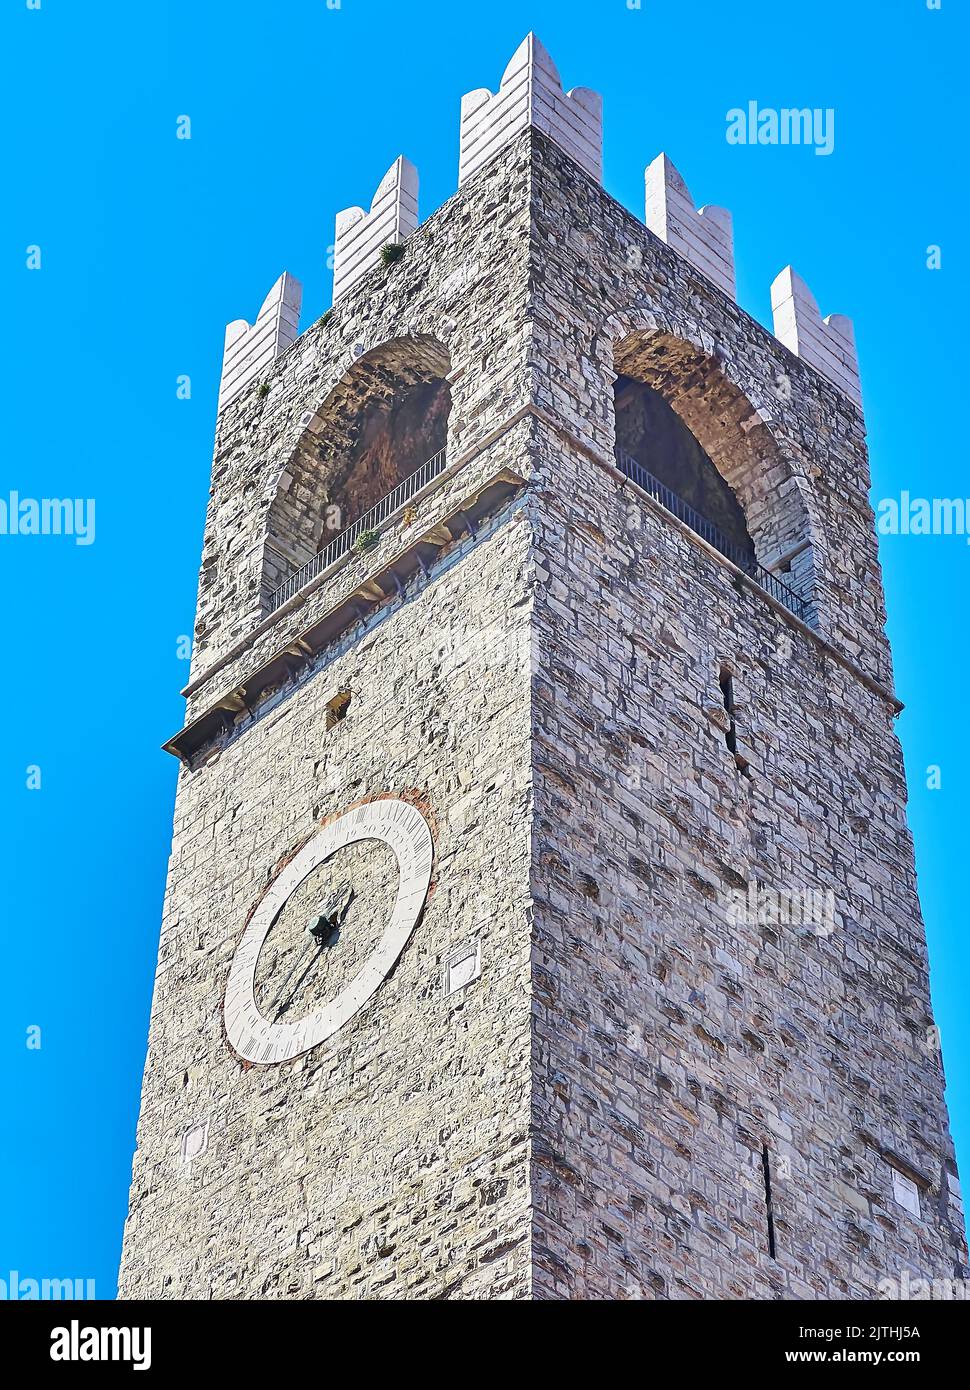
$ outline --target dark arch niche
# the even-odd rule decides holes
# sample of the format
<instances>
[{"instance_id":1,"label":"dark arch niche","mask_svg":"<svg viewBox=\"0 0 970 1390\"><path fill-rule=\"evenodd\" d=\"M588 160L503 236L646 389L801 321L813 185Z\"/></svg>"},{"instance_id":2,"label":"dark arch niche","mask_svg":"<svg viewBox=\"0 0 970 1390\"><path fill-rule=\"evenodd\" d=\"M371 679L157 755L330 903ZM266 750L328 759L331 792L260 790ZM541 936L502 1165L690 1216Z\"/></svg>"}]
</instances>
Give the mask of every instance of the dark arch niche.
<instances>
[{"instance_id":1,"label":"dark arch niche","mask_svg":"<svg viewBox=\"0 0 970 1390\"><path fill-rule=\"evenodd\" d=\"M345 455L333 462L327 481L327 504L338 508L348 524L373 506L410 474L445 448L451 401L450 388L446 380L436 379L399 390L389 399L371 401L362 411L356 439Z\"/></svg>"},{"instance_id":2,"label":"dark arch niche","mask_svg":"<svg viewBox=\"0 0 970 1390\"><path fill-rule=\"evenodd\" d=\"M405 478L446 448L451 401L449 356L443 346L430 338L392 339L359 358L325 398L286 465L268 512L262 582L263 604L271 604L275 588L327 546L340 533L393 491Z\"/></svg>"},{"instance_id":3,"label":"dark arch niche","mask_svg":"<svg viewBox=\"0 0 970 1390\"><path fill-rule=\"evenodd\" d=\"M744 513L734 493L690 429L660 393L642 382L622 374L617 377L614 387L617 450L631 457L703 517L717 527L749 566L755 562L755 548L747 527Z\"/></svg>"}]
</instances>

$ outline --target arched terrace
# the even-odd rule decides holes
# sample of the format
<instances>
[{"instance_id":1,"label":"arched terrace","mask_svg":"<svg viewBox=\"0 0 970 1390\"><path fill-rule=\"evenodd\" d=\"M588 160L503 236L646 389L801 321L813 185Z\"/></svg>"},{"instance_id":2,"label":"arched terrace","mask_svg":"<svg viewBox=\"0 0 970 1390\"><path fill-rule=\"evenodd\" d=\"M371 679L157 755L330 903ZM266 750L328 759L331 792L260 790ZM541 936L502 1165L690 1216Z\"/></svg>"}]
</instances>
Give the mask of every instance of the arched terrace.
<instances>
[{"instance_id":1,"label":"arched terrace","mask_svg":"<svg viewBox=\"0 0 970 1390\"><path fill-rule=\"evenodd\" d=\"M447 352L436 339L404 336L390 341L361 356L321 403L288 462L268 514L261 590L265 609L278 606L281 585L296 592L306 566L320 568L369 523L375 508L382 516L389 513L411 485L427 481L443 468L452 398L447 378L451 366Z\"/></svg>"},{"instance_id":2,"label":"arched terrace","mask_svg":"<svg viewBox=\"0 0 970 1390\"><path fill-rule=\"evenodd\" d=\"M620 469L806 621L813 621L816 601L811 521L797 480L762 418L742 391L727 377L720 363L693 343L659 330L629 331L614 342L613 355L616 459Z\"/></svg>"}]
</instances>

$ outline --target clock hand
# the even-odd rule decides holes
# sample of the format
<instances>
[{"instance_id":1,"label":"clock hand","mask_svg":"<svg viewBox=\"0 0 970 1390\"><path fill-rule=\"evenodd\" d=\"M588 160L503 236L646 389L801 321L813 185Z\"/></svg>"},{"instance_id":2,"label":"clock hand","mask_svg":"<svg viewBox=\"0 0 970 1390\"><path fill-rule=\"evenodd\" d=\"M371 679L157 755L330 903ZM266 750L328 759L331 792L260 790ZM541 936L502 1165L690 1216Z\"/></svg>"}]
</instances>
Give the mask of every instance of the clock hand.
<instances>
[{"instance_id":1,"label":"clock hand","mask_svg":"<svg viewBox=\"0 0 970 1390\"><path fill-rule=\"evenodd\" d=\"M289 1007L299 988L307 976L314 962L322 953L322 948L312 941L311 946L316 946L316 950L311 952L310 958L296 980L292 989L283 1002L277 1004L274 1022L278 1020ZM306 959L308 952L304 951L298 964Z\"/></svg>"},{"instance_id":2,"label":"clock hand","mask_svg":"<svg viewBox=\"0 0 970 1390\"><path fill-rule=\"evenodd\" d=\"M332 939L346 915L350 899L349 897L341 910L330 905L327 911L313 919L307 925L306 930L309 940L268 1007L276 1010L274 1022L286 1010L316 959L322 954L323 949Z\"/></svg>"},{"instance_id":3,"label":"clock hand","mask_svg":"<svg viewBox=\"0 0 970 1390\"><path fill-rule=\"evenodd\" d=\"M317 943L311 938L307 942L290 971L268 1000L263 1004L267 1014L274 1009L278 1009L279 1003L287 988Z\"/></svg>"},{"instance_id":4,"label":"clock hand","mask_svg":"<svg viewBox=\"0 0 970 1390\"><path fill-rule=\"evenodd\" d=\"M337 891L331 898L324 910L322 918L329 921L334 927L340 926L345 918L355 895L355 891L349 883L345 881L340 886ZM318 917L317 922L321 921Z\"/></svg>"}]
</instances>

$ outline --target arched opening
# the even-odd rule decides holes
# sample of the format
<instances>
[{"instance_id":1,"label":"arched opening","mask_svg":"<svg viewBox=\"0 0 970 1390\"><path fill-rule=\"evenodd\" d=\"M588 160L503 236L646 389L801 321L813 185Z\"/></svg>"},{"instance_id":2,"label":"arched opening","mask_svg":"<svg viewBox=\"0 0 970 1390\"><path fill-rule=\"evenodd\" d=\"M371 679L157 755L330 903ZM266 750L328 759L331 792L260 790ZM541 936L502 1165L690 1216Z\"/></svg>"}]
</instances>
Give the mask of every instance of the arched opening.
<instances>
[{"instance_id":1,"label":"arched opening","mask_svg":"<svg viewBox=\"0 0 970 1390\"><path fill-rule=\"evenodd\" d=\"M747 569L754 566L755 550L742 509L735 495L692 432L660 393L644 383L620 374L614 385L617 457L621 464L632 459L639 467L638 472L647 474L685 504L685 509L710 523L713 533L723 539L726 551Z\"/></svg>"},{"instance_id":2,"label":"arched opening","mask_svg":"<svg viewBox=\"0 0 970 1390\"><path fill-rule=\"evenodd\" d=\"M451 395L447 380L435 379L401 389L388 399L375 399L363 409L356 441L332 469L327 484L328 503L349 519L368 510L425 462L446 448L447 426L451 405Z\"/></svg>"},{"instance_id":3,"label":"arched opening","mask_svg":"<svg viewBox=\"0 0 970 1390\"><path fill-rule=\"evenodd\" d=\"M430 338L393 339L359 358L328 395L315 414L285 468L268 515L262 586L264 608L273 609L349 545L354 537L370 531L406 502L409 488L417 490L444 468L451 403L449 356L441 344Z\"/></svg>"},{"instance_id":4,"label":"arched opening","mask_svg":"<svg viewBox=\"0 0 970 1390\"><path fill-rule=\"evenodd\" d=\"M813 533L802 489L760 412L727 375L721 363L694 343L654 327L601 340L604 356L609 352L614 376L615 448L619 467L708 542L757 579L764 588L799 617L813 624L818 620Z\"/></svg>"}]
</instances>

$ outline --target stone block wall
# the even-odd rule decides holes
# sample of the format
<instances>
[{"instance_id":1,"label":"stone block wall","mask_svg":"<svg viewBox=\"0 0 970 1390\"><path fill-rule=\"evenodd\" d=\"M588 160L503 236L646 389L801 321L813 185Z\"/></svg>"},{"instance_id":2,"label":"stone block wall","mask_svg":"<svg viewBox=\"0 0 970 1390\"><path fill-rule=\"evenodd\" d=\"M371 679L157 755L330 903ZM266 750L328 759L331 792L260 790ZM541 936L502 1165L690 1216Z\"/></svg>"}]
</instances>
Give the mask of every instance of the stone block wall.
<instances>
[{"instance_id":1,"label":"stone block wall","mask_svg":"<svg viewBox=\"0 0 970 1390\"><path fill-rule=\"evenodd\" d=\"M454 458L472 450L528 397L526 372L529 146L522 141L489 166L407 239L405 257L388 268L376 266L349 288L329 314L308 328L268 370L220 412L213 462L211 495L206 520L191 673L192 682L249 634L264 612L263 570L270 512L289 479L288 466L312 427L317 410L370 351L400 337L427 338L438 344L449 359L452 400L448 452Z\"/></svg>"},{"instance_id":2,"label":"stone block wall","mask_svg":"<svg viewBox=\"0 0 970 1390\"><path fill-rule=\"evenodd\" d=\"M433 1298L528 1297L531 1284L528 1142L529 1098L529 531L520 513L509 511L443 558L403 603L345 642L296 688L283 693L203 767L181 771L120 1290L123 1298ZM325 818L363 797L417 791L435 828L435 884L422 918L394 971L362 1011L326 1043L288 1065L246 1068L230 1051L223 1036L222 1001L229 964L248 914L278 864ZM442 972L449 952L472 941L480 951L482 976L457 994L445 995ZM337 689L352 693L347 716L328 731L326 706ZM205 1151L184 1163L184 1137L204 1126Z\"/></svg>"},{"instance_id":3,"label":"stone block wall","mask_svg":"<svg viewBox=\"0 0 970 1390\"><path fill-rule=\"evenodd\" d=\"M954 1276L967 1261L961 1220L949 1193L956 1174L930 1006L926 958L888 667L861 418L840 393L805 369L617 206L540 136L534 136L534 395L549 412L533 435L537 585L535 620L534 1056L535 1298L873 1298L884 1275ZM820 624L836 655L733 576L728 565L610 469L609 338L637 323L648 335L654 325L704 347L763 413L807 508L816 540ZM737 920L731 897L751 885L832 894L832 926ZM918 1220L894 1199L894 1173L907 1175L920 1189ZM763 1154L771 1168L775 1255L769 1253ZM703 391L684 389L695 427L703 428ZM734 746L721 682L733 684ZM680 378L673 368L658 379L675 391Z\"/></svg>"},{"instance_id":4,"label":"stone block wall","mask_svg":"<svg viewBox=\"0 0 970 1390\"><path fill-rule=\"evenodd\" d=\"M966 1259L959 1216L948 1208L948 1179L956 1176L928 989L927 966L892 705L823 653L755 592L739 593L719 560L581 453L542 433L540 454L558 480L535 519L539 586L535 613L534 1052L536 1298L872 1298L885 1274L951 1277ZM731 903L751 885L834 895L833 927L737 920ZM918 1181L922 1212L915 1220L893 1198L893 1166ZM726 670L733 678L738 759L728 746L720 680ZM770 1258L762 1159L766 1147L771 1164L776 1257Z\"/></svg>"},{"instance_id":5,"label":"stone block wall","mask_svg":"<svg viewBox=\"0 0 970 1390\"><path fill-rule=\"evenodd\" d=\"M855 403L710 284L708 278L651 232L538 132L532 133L534 262L533 397L566 423L578 441L602 459L611 459L615 441L612 394L616 350L629 335L641 334L646 352L652 336L660 345L652 382L669 398L740 496L761 561L771 568L811 547L816 630L873 678L890 687L892 678L873 516L868 496L870 481L863 416ZM723 400L705 408L716 378L723 386Z\"/></svg>"}]
</instances>

